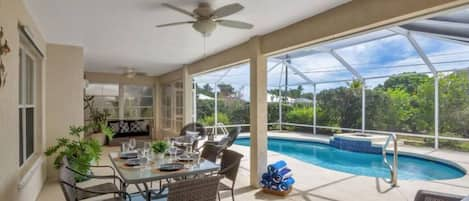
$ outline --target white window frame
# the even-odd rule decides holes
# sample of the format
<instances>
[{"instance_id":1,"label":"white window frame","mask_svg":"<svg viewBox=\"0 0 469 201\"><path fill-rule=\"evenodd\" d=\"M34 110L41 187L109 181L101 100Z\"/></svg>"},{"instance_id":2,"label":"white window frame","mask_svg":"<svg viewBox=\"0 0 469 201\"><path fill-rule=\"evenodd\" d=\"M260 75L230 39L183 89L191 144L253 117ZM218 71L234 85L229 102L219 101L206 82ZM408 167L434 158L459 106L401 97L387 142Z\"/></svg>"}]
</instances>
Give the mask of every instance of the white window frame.
<instances>
[{"instance_id":1,"label":"white window frame","mask_svg":"<svg viewBox=\"0 0 469 201\"><path fill-rule=\"evenodd\" d=\"M154 111L154 106L155 108L154 101L155 97L154 88L155 87L147 85L129 84L111 83L106 83L94 82L89 84L106 85L117 85L119 90L117 98L118 100L118 106L116 107L105 107L100 109L102 109L106 108L111 109L118 109L118 117L116 118L110 118L110 120L153 120L155 115L154 113L151 117L133 117L131 118L125 117L125 113L124 109L125 105L124 86L130 86L147 87L151 88L152 94L151 96L140 96L143 97L152 98L152 106L137 106L131 107L136 109L147 108L151 109L153 113ZM91 96L102 97L110 97L112 96L100 95L93 95ZM85 95L87 95L86 90L85 91Z\"/></svg>"},{"instance_id":2,"label":"white window frame","mask_svg":"<svg viewBox=\"0 0 469 201\"><path fill-rule=\"evenodd\" d=\"M18 100L18 111L22 113L22 117L21 126L19 121L17 126L22 127L21 131L23 132L17 134L22 135L22 142L19 142L19 148L22 149L22 155L18 162L19 167L23 167L27 164L29 164L30 160L37 154L38 146L37 140L38 138L38 117L39 117L37 105L37 92L39 84L37 78L40 59L37 52L33 50L29 47L33 45L28 42L25 42L25 40L21 40L20 46L19 57L21 60L19 67L19 73L22 73L18 77L18 83L22 81L21 88L17 93L22 93L21 96L22 100ZM26 114L26 110L31 108L33 109L33 151L28 157L27 152L27 143ZM32 103L27 105L27 87L26 83L27 75L26 71L27 69L25 65L26 63L26 56L29 56L32 60L33 68L32 76L32 80L33 86L31 90L32 92Z\"/></svg>"}]
</instances>

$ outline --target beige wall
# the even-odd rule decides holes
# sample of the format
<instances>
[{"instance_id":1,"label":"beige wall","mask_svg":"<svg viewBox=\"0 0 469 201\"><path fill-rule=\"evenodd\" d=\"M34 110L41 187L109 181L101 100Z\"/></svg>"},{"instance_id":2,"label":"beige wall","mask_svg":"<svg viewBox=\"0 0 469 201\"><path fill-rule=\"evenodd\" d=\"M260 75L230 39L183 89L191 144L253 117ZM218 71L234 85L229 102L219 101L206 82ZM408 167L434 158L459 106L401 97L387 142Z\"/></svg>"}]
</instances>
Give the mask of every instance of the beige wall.
<instances>
[{"instance_id":1,"label":"beige wall","mask_svg":"<svg viewBox=\"0 0 469 201\"><path fill-rule=\"evenodd\" d=\"M28 26L33 36L33 40L42 51L46 50L46 43L24 6L21 0L0 0L0 26L4 27L5 37L8 41L11 49L11 53L4 57L4 61L8 75L6 87L0 89L0 137L1 141L0 152L0 157L2 161L0 165L0 200L34 200L41 189L46 177L46 173L42 153L43 144L38 144L37 151L39 152L25 166L25 168L20 169L19 164L19 155L18 118L18 84L19 74L18 70L19 64L19 39L18 24L22 24ZM37 123L41 129L38 133L44 130L44 119L39 116ZM18 185L23 178L24 187L19 190ZM41 107L44 101L39 100L36 107ZM40 74L44 75L45 66L43 64ZM29 172L31 166L35 166L34 171ZM31 175L26 179L25 174Z\"/></svg>"},{"instance_id":2,"label":"beige wall","mask_svg":"<svg viewBox=\"0 0 469 201\"><path fill-rule=\"evenodd\" d=\"M71 46L55 44L47 44L47 50L46 93L46 145L51 146L55 144L58 137L68 137L69 130L69 126L73 125L82 126L84 121L83 106L83 93L84 81L83 77L84 71L84 65L83 48L75 46ZM48 179L56 179L57 172L52 165L53 158L49 158L48 163Z\"/></svg>"}]
</instances>

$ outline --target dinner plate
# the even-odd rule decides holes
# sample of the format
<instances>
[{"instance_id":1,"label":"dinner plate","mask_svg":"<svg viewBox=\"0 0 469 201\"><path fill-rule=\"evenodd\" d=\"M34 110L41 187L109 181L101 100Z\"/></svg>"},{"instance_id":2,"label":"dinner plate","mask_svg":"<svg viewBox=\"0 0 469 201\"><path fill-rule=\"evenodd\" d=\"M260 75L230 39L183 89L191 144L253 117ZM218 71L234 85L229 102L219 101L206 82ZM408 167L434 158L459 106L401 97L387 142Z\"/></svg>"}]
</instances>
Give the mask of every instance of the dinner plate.
<instances>
[{"instance_id":1,"label":"dinner plate","mask_svg":"<svg viewBox=\"0 0 469 201\"><path fill-rule=\"evenodd\" d=\"M162 171L175 171L180 170L184 168L184 164L180 163L166 163L168 164L164 164L160 165L159 170Z\"/></svg>"},{"instance_id":2,"label":"dinner plate","mask_svg":"<svg viewBox=\"0 0 469 201\"><path fill-rule=\"evenodd\" d=\"M121 152L119 157L121 158L119 159L133 159L138 157L138 153L136 152Z\"/></svg>"}]
</instances>

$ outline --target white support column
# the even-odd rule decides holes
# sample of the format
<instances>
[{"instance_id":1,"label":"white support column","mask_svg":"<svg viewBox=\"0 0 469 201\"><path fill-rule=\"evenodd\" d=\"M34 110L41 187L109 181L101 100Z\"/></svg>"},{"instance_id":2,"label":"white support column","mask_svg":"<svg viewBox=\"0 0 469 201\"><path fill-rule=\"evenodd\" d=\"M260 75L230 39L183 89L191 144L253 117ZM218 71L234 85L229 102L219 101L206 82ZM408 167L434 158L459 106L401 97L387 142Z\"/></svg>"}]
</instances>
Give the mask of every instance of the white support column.
<instances>
[{"instance_id":1,"label":"white support column","mask_svg":"<svg viewBox=\"0 0 469 201\"><path fill-rule=\"evenodd\" d=\"M193 92L193 99L192 97L193 102L192 106L193 110L193 122L197 122L197 84L193 79L193 89L192 94Z\"/></svg>"},{"instance_id":2,"label":"white support column","mask_svg":"<svg viewBox=\"0 0 469 201\"><path fill-rule=\"evenodd\" d=\"M439 148L439 79L438 74L434 76L435 93L434 106L434 123L435 129L434 127L435 137L434 148L437 149Z\"/></svg>"},{"instance_id":3,"label":"white support column","mask_svg":"<svg viewBox=\"0 0 469 201\"><path fill-rule=\"evenodd\" d=\"M278 96L278 100L279 108L278 106L279 123L279 130L282 131L282 119L283 121L282 114L283 116L282 111L283 99L282 95L283 95L281 91L282 90L281 86L284 69L284 65L286 69L286 65L285 64L282 60L283 66L281 68L281 73L278 88L279 91Z\"/></svg>"},{"instance_id":4,"label":"white support column","mask_svg":"<svg viewBox=\"0 0 469 201\"><path fill-rule=\"evenodd\" d=\"M313 134L316 135L317 116L317 99L316 88L316 84L313 84Z\"/></svg>"},{"instance_id":5,"label":"white support column","mask_svg":"<svg viewBox=\"0 0 469 201\"><path fill-rule=\"evenodd\" d=\"M260 38L257 36L250 39L249 43L250 55L250 130L250 137L251 141L250 146L250 184L254 187L259 187L259 182L262 174L265 170L267 165L267 58L261 53L260 42Z\"/></svg>"},{"instance_id":6,"label":"white support column","mask_svg":"<svg viewBox=\"0 0 469 201\"><path fill-rule=\"evenodd\" d=\"M365 103L366 99L366 83L365 79L362 79L362 133L365 133L366 127L365 129L366 125L365 127L366 119L366 101Z\"/></svg>"},{"instance_id":7,"label":"white support column","mask_svg":"<svg viewBox=\"0 0 469 201\"><path fill-rule=\"evenodd\" d=\"M434 148L437 149L439 148L439 80L438 73L435 67L413 36L412 33L407 31L404 34L417 52L421 58L433 74L434 78L434 90L435 94L434 101L434 135L435 139L434 144ZM402 30L398 29L397 30L398 32L402 32Z\"/></svg>"},{"instance_id":8,"label":"white support column","mask_svg":"<svg viewBox=\"0 0 469 201\"><path fill-rule=\"evenodd\" d=\"M218 120L218 87L218 83L215 83L214 86L214 102L215 100L214 105L214 135L217 136L218 132L218 126L217 128Z\"/></svg>"},{"instance_id":9,"label":"white support column","mask_svg":"<svg viewBox=\"0 0 469 201\"><path fill-rule=\"evenodd\" d=\"M184 124L192 123L193 121L193 81L192 77L189 73L188 68L188 66L184 66L183 69L182 82L183 80L183 108L184 106L183 115L184 113L183 118Z\"/></svg>"}]
</instances>

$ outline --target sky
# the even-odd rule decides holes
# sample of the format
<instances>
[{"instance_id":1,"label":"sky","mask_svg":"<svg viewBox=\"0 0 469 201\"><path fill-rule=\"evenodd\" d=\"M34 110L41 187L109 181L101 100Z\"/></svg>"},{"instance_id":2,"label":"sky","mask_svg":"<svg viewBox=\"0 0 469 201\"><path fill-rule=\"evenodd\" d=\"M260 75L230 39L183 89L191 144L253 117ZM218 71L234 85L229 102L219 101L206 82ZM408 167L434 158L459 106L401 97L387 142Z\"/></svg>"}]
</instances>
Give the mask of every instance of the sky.
<instances>
[{"instance_id":1,"label":"sky","mask_svg":"<svg viewBox=\"0 0 469 201\"><path fill-rule=\"evenodd\" d=\"M332 47L337 48L336 53L355 69L359 74L365 78L380 76L390 76L405 72L429 73L430 71L406 37L399 35L395 35L378 40L374 40L346 47L343 47L344 44L350 44L350 42L358 41L389 34L388 30L381 30L357 37L322 45L325 47ZM414 38L432 63L438 71L458 69L469 67L469 46L420 34L414 34ZM352 74L336 59L330 53L315 53L303 57L291 59L292 65L314 82L349 80L353 78ZM230 84L237 90L241 91L244 100L249 100L249 64L246 63L229 68L201 75L193 78L200 85L207 83L213 84L218 83ZM279 84L284 84L285 69L285 65L275 65L279 63L269 59L268 66L268 88L278 88ZM289 76L288 74L289 85L295 85L307 82L289 68ZM317 91L342 86L346 86L346 82L335 82L337 83L317 84ZM372 88L384 82L385 78L366 80L366 86ZM313 92L312 85L302 84L306 92ZM288 88L295 88L298 86L292 86Z\"/></svg>"}]
</instances>

